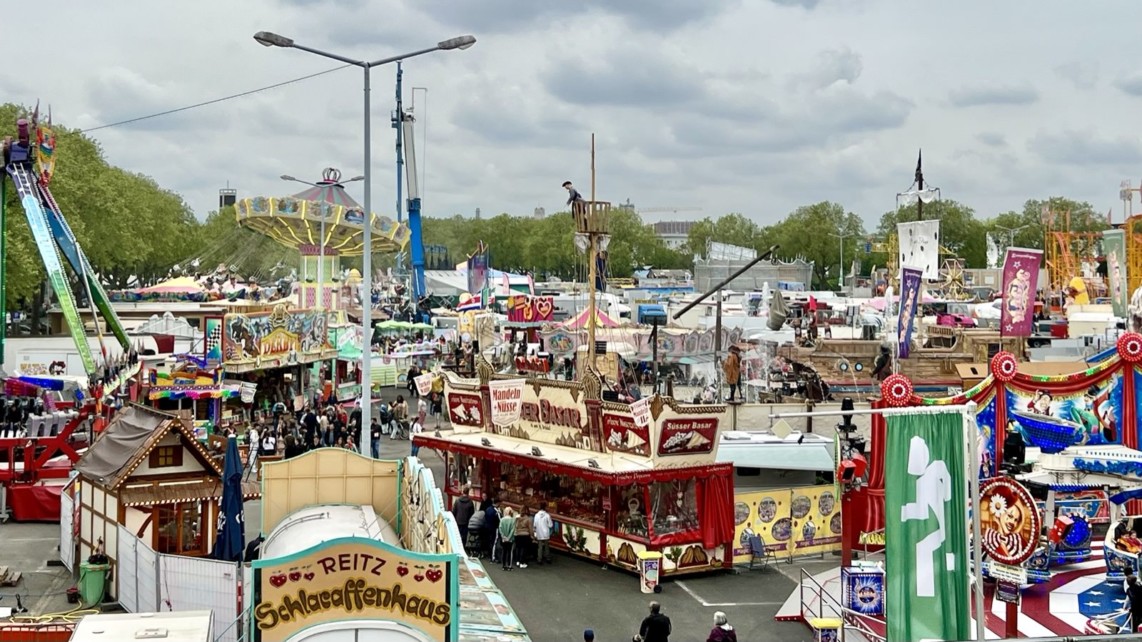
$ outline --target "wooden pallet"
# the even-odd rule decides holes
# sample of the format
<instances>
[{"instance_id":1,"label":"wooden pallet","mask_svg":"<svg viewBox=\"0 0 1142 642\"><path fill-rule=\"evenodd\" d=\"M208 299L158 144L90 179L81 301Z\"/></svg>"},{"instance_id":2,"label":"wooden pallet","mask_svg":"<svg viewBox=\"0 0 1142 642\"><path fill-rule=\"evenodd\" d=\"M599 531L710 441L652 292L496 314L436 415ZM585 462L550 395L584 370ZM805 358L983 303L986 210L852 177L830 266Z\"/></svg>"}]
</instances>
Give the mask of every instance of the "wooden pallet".
<instances>
[{"instance_id":1,"label":"wooden pallet","mask_svg":"<svg viewBox=\"0 0 1142 642\"><path fill-rule=\"evenodd\" d=\"M0 586L9 587L16 586L22 578L22 573L17 571L10 571L8 566L0 566Z\"/></svg>"}]
</instances>

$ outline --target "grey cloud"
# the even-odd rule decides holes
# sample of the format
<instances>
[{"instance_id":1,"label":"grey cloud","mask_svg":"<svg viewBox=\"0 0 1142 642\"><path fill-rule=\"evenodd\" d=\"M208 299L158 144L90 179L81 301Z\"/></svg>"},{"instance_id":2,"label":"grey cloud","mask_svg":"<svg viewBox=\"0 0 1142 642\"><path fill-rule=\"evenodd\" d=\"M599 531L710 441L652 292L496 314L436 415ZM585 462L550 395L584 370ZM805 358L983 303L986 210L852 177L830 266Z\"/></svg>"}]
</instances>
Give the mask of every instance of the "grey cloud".
<instances>
[{"instance_id":1,"label":"grey cloud","mask_svg":"<svg viewBox=\"0 0 1142 642\"><path fill-rule=\"evenodd\" d=\"M1076 61L1072 61L1055 67L1054 72L1060 77L1071 82L1077 89L1091 89L1096 86L1099 76L1099 69L1097 63L1087 63Z\"/></svg>"},{"instance_id":2,"label":"grey cloud","mask_svg":"<svg viewBox=\"0 0 1142 642\"><path fill-rule=\"evenodd\" d=\"M952 91L949 96L950 103L956 107L968 107L1002 105L1027 105L1037 102L1039 98L1038 92L1033 87L1022 85L1009 85L1007 86L988 86L970 87Z\"/></svg>"},{"instance_id":3,"label":"grey cloud","mask_svg":"<svg viewBox=\"0 0 1142 642\"><path fill-rule=\"evenodd\" d=\"M706 93L705 77L700 71L670 64L659 52L625 44L601 58L609 63L601 69L595 69L581 60L568 60L549 66L543 78L544 85L550 94L568 103L586 105L665 107L693 103L704 98Z\"/></svg>"},{"instance_id":4,"label":"grey cloud","mask_svg":"<svg viewBox=\"0 0 1142 642\"><path fill-rule=\"evenodd\" d=\"M486 33L509 33L539 23L550 26L593 12L604 13L621 17L633 30L646 31L672 30L707 20L739 4L741 0L707 0L699 3L688 0L625 0L618 2L607 0L583 0L577 3L558 0L483 0L479 2L450 0L422 0L419 5L422 12L442 23Z\"/></svg>"},{"instance_id":5,"label":"grey cloud","mask_svg":"<svg viewBox=\"0 0 1142 642\"><path fill-rule=\"evenodd\" d=\"M814 68L810 71L795 78L794 83L802 83L818 89L828 87L836 83L853 84L860 76L863 70L861 55L847 48L827 50L819 53Z\"/></svg>"},{"instance_id":6,"label":"grey cloud","mask_svg":"<svg viewBox=\"0 0 1142 642\"><path fill-rule=\"evenodd\" d=\"M995 132L981 132L976 137L977 140L983 144L992 147L1001 147L1006 145L1006 139L1002 134Z\"/></svg>"},{"instance_id":7,"label":"grey cloud","mask_svg":"<svg viewBox=\"0 0 1142 642\"><path fill-rule=\"evenodd\" d=\"M1138 97L1142 97L1142 74L1135 74L1122 77L1115 81L1114 86L1127 95Z\"/></svg>"},{"instance_id":8,"label":"grey cloud","mask_svg":"<svg viewBox=\"0 0 1142 642\"><path fill-rule=\"evenodd\" d=\"M90 117L102 125L120 122L165 111L185 105L186 100L180 87L168 82L160 84L126 68L116 67L99 70L86 84L85 88L88 100L92 103ZM211 118L219 118L218 113L211 114L207 109L198 109L135 122L130 125L139 130L162 131L182 131L205 127Z\"/></svg>"},{"instance_id":9,"label":"grey cloud","mask_svg":"<svg viewBox=\"0 0 1142 642\"><path fill-rule=\"evenodd\" d=\"M691 153L719 156L747 153L761 153L778 154L846 140L853 136L898 128L905 123L913 108L913 103L886 90L869 95L847 90L826 93L808 98L803 109L794 109L776 114L767 119L751 121L728 118L716 112L701 118L676 119L672 132L672 139Z\"/></svg>"},{"instance_id":10,"label":"grey cloud","mask_svg":"<svg viewBox=\"0 0 1142 642\"><path fill-rule=\"evenodd\" d=\"M778 6L795 7L799 7L806 10L811 10L815 8L820 4L822 0L769 0Z\"/></svg>"},{"instance_id":11,"label":"grey cloud","mask_svg":"<svg viewBox=\"0 0 1142 642\"><path fill-rule=\"evenodd\" d=\"M1061 133L1053 133L1041 132L1028 142L1028 149L1049 162L1083 165L1108 165L1142 163L1142 141L1135 137L1122 137L1112 138L1102 137L1089 132L1068 131Z\"/></svg>"}]
</instances>

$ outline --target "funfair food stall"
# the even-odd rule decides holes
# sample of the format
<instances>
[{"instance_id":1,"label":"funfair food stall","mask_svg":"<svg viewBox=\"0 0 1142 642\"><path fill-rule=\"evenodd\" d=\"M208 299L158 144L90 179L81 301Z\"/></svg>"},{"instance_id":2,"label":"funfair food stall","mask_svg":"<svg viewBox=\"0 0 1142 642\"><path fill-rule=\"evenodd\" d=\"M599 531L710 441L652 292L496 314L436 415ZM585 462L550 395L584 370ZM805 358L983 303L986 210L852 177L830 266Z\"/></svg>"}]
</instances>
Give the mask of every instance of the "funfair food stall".
<instances>
[{"instance_id":1,"label":"funfair food stall","mask_svg":"<svg viewBox=\"0 0 1142 642\"><path fill-rule=\"evenodd\" d=\"M664 575L697 572L731 566L734 533L733 464L716 462L720 433L729 418L725 405L687 405L659 395L633 404L604 400L604 383L594 370L585 371L581 382L514 378L494 374L491 365L479 356L476 379L463 379L450 372L445 373L445 407L454 431L417 434L415 442L443 453L447 460L445 490L450 502L470 486L474 501L495 498L503 505L532 512L544 506L557 524L551 540L553 547L635 572L640 552L661 551Z\"/></svg>"}]
</instances>

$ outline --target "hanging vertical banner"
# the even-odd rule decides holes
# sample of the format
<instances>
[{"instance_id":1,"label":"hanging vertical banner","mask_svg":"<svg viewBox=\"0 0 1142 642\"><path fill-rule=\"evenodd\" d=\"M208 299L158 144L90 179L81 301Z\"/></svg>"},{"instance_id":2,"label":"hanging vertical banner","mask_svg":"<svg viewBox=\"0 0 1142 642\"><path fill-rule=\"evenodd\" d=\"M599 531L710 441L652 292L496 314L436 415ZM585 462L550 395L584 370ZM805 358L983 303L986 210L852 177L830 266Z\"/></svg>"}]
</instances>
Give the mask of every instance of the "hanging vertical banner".
<instances>
[{"instance_id":1,"label":"hanging vertical banner","mask_svg":"<svg viewBox=\"0 0 1142 642\"><path fill-rule=\"evenodd\" d=\"M1107 270L1109 290L1114 316L1126 318L1128 311L1129 295L1127 281L1125 234L1124 230L1116 229L1103 231L1103 247L1107 262Z\"/></svg>"},{"instance_id":2,"label":"hanging vertical banner","mask_svg":"<svg viewBox=\"0 0 1142 642\"><path fill-rule=\"evenodd\" d=\"M969 568L967 525L967 477L965 473L965 418L956 411L937 414L895 415L886 417L887 427L885 502L886 508L887 642L911 642L922 639L945 640L970 639Z\"/></svg>"},{"instance_id":3,"label":"hanging vertical banner","mask_svg":"<svg viewBox=\"0 0 1142 642\"><path fill-rule=\"evenodd\" d=\"M922 270L915 267L906 267L902 266L900 282L900 303L898 319L898 358L905 358L909 357L911 337L920 293Z\"/></svg>"},{"instance_id":4,"label":"hanging vertical banner","mask_svg":"<svg viewBox=\"0 0 1142 642\"><path fill-rule=\"evenodd\" d=\"M476 251L468 257L467 268L468 292L473 295L480 293L484 290L487 284L488 274L488 257L487 248L482 241L477 246Z\"/></svg>"},{"instance_id":5,"label":"hanging vertical banner","mask_svg":"<svg viewBox=\"0 0 1142 642\"><path fill-rule=\"evenodd\" d=\"M525 379L489 380L489 389L491 400L491 416L493 424L500 426L507 426L520 421Z\"/></svg>"},{"instance_id":6,"label":"hanging vertical banner","mask_svg":"<svg viewBox=\"0 0 1142 642\"><path fill-rule=\"evenodd\" d=\"M1004 262L1002 288L1003 302L1001 310L1001 321L1000 328L1002 336L1029 336L1033 330L1034 307L1040 263L1043 251L1020 248L1008 248Z\"/></svg>"},{"instance_id":7,"label":"hanging vertical banner","mask_svg":"<svg viewBox=\"0 0 1142 642\"><path fill-rule=\"evenodd\" d=\"M922 277L931 280L939 279L939 257L940 239L939 220L927 220L897 224L898 242L900 255L899 264L919 267L922 271Z\"/></svg>"}]
</instances>

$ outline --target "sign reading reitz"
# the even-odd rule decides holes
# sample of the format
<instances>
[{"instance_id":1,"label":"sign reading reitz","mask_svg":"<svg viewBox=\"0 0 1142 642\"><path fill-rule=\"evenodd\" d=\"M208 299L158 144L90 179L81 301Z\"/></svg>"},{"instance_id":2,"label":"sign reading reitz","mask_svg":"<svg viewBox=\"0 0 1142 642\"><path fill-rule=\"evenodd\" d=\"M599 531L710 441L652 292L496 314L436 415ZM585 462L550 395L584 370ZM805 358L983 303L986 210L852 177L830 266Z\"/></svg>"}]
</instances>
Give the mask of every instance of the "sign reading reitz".
<instances>
[{"instance_id":1,"label":"sign reading reitz","mask_svg":"<svg viewBox=\"0 0 1142 642\"><path fill-rule=\"evenodd\" d=\"M343 538L329 541L287 557L255 561L254 640L258 642L285 642L302 630L320 624L341 621L381 619L395 621L416 629L438 642L456 642L459 636L458 585L457 556L414 553L366 538Z\"/></svg>"}]
</instances>

